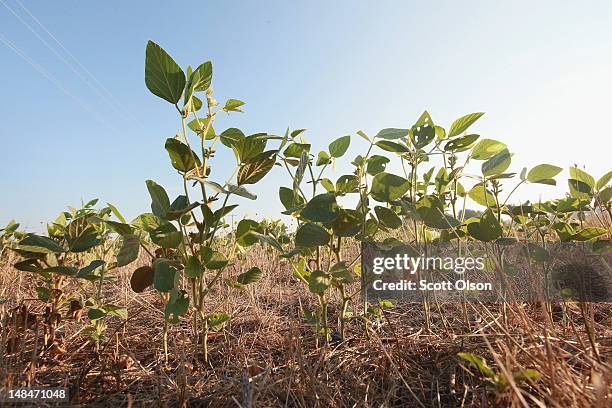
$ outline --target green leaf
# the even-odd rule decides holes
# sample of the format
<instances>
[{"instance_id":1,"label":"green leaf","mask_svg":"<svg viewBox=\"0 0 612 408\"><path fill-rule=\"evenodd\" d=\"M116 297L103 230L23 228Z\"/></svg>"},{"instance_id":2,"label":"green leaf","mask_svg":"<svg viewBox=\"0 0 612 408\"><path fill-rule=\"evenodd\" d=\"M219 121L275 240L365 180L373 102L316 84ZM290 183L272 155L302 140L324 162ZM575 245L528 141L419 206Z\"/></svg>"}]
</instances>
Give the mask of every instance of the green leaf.
<instances>
[{"instance_id":1,"label":"green leaf","mask_svg":"<svg viewBox=\"0 0 612 408\"><path fill-rule=\"evenodd\" d=\"M382 172L374 176L370 193L374 199L380 202L389 202L394 201L402 197L407 192L410 187L410 182L403 178L386 172Z\"/></svg>"},{"instance_id":2,"label":"green leaf","mask_svg":"<svg viewBox=\"0 0 612 408\"><path fill-rule=\"evenodd\" d=\"M505 149L500 152L496 154L485 162L482 166L482 172L485 177L489 176L498 175L502 173L510 166L511 162L511 155L507 149Z\"/></svg>"},{"instance_id":3,"label":"green leaf","mask_svg":"<svg viewBox=\"0 0 612 408\"><path fill-rule=\"evenodd\" d=\"M319 183L324 187L327 192L331 193L335 193L335 187L332 181L327 178L322 178Z\"/></svg>"},{"instance_id":4,"label":"green leaf","mask_svg":"<svg viewBox=\"0 0 612 408\"><path fill-rule=\"evenodd\" d=\"M201 118L195 119L189 122L187 126L199 136L204 138L206 140L211 140L215 138L216 133L211 123L209 126L210 118Z\"/></svg>"},{"instance_id":5,"label":"green leaf","mask_svg":"<svg viewBox=\"0 0 612 408\"><path fill-rule=\"evenodd\" d=\"M87 216L82 216L72 220L66 230L66 240L70 251L75 253L84 252L100 244L99 234Z\"/></svg>"},{"instance_id":6,"label":"green leaf","mask_svg":"<svg viewBox=\"0 0 612 408\"><path fill-rule=\"evenodd\" d=\"M570 167L569 170L570 179L577 180L587 185L592 189L595 187L595 181L593 177L591 175L584 171L576 167Z\"/></svg>"},{"instance_id":7,"label":"green leaf","mask_svg":"<svg viewBox=\"0 0 612 408\"><path fill-rule=\"evenodd\" d=\"M400 217L393 211L385 207L379 206L375 206L374 210L379 221L383 226L388 228L395 229L401 227L402 221Z\"/></svg>"},{"instance_id":8,"label":"green leaf","mask_svg":"<svg viewBox=\"0 0 612 408\"><path fill-rule=\"evenodd\" d=\"M457 226L461 223L450 215L444 213L444 204L438 197L431 195L425 195L418 200L416 207L416 211L418 216L424 223L427 227L438 229L449 229Z\"/></svg>"},{"instance_id":9,"label":"green leaf","mask_svg":"<svg viewBox=\"0 0 612 408\"><path fill-rule=\"evenodd\" d=\"M197 257L190 255L184 268L185 276L189 278L195 278L200 277L203 273L203 268Z\"/></svg>"},{"instance_id":10,"label":"green leaf","mask_svg":"<svg viewBox=\"0 0 612 408\"><path fill-rule=\"evenodd\" d=\"M484 242L488 242L498 239L502 234L502 227L491 209L487 209L478 222L474 222L467 225L468 231L473 238Z\"/></svg>"},{"instance_id":11,"label":"green leaf","mask_svg":"<svg viewBox=\"0 0 612 408\"><path fill-rule=\"evenodd\" d=\"M575 198L586 199L590 200L593 192L591 186L584 182L579 180L573 179L568 179L568 184L571 196Z\"/></svg>"},{"instance_id":12,"label":"green leaf","mask_svg":"<svg viewBox=\"0 0 612 408\"><path fill-rule=\"evenodd\" d=\"M390 161L390 159L384 156L378 155L373 155L367 160L367 164L366 171L369 174L373 176L380 173L385 171L387 165Z\"/></svg>"},{"instance_id":13,"label":"green leaf","mask_svg":"<svg viewBox=\"0 0 612 408\"><path fill-rule=\"evenodd\" d=\"M175 288L175 281L177 270L173 267L166 260L162 260L155 263L154 272L154 279L153 283L155 289L161 292L168 292Z\"/></svg>"},{"instance_id":14,"label":"green leaf","mask_svg":"<svg viewBox=\"0 0 612 408\"><path fill-rule=\"evenodd\" d=\"M320 166L331 163L331 159L330 155L326 152L324 151L320 151L317 158L316 165L316 166Z\"/></svg>"},{"instance_id":15,"label":"green leaf","mask_svg":"<svg viewBox=\"0 0 612 408\"><path fill-rule=\"evenodd\" d=\"M117 266L119 267L124 266L129 264L138 258L140 246L139 236L130 234L124 236L122 240L122 245L118 254L117 255Z\"/></svg>"},{"instance_id":16,"label":"green leaf","mask_svg":"<svg viewBox=\"0 0 612 408\"><path fill-rule=\"evenodd\" d=\"M418 150L426 146L430 143L435 139L435 130L433 126L428 124L429 125L421 125L413 127L411 133L411 139L414 145Z\"/></svg>"},{"instance_id":17,"label":"green leaf","mask_svg":"<svg viewBox=\"0 0 612 408\"><path fill-rule=\"evenodd\" d=\"M290 133L292 139L294 139L302 133L306 131L306 129L296 129L292 131L291 134Z\"/></svg>"},{"instance_id":18,"label":"green leaf","mask_svg":"<svg viewBox=\"0 0 612 408\"><path fill-rule=\"evenodd\" d=\"M582 201L576 198L569 197L559 200L557 206L556 210L559 212L569 212L580 211L584 205Z\"/></svg>"},{"instance_id":19,"label":"green leaf","mask_svg":"<svg viewBox=\"0 0 612 408\"><path fill-rule=\"evenodd\" d=\"M39 273L43 272L43 268L40 265L37 259L25 259L25 260L18 262L13 265L14 268L20 271Z\"/></svg>"},{"instance_id":20,"label":"green leaf","mask_svg":"<svg viewBox=\"0 0 612 408\"><path fill-rule=\"evenodd\" d=\"M166 305L164 309L164 317L169 323L176 324L180 322L179 317L187 313L189 309L189 297L186 296L186 292L183 290L173 290L170 294L170 299Z\"/></svg>"},{"instance_id":21,"label":"green leaf","mask_svg":"<svg viewBox=\"0 0 612 408\"><path fill-rule=\"evenodd\" d=\"M119 306L112 304L107 304L103 306L103 308L106 312L108 315L112 315L120 318L124 320L126 320L128 316L128 312L127 308Z\"/></svg>"},{"instance_id":22,"label":"green leaf","mask_svg":"<svg viewBox=\"0 0 612 408\"><path fill-rule=\"evenodd\" d=\"M151 180L146 180L146 185L152 200L151 208L153 212L153 214L163 219L166 215L170 208L170 201L168 196L166 192L163 187Z\"/></svg>"},{"instance_id":23,"label":"green leaf","mask_svg":"<svg viewBox=\"0 0 612 408\"><path fill-rule=\"evenodd\" d=\"M93 260L88 266L81 268L78 272L76 276L80 278L83 278L88 276L94 272L97 269L105 264L106 263L102 260Z\"/></svg>"},{"instance_id":24,"label":"green leaf","mask_svg":"<svg viewBox=\"0 0 612 408\"><path fill-rule=\"evenodd\" d=\"M563 242L567 242L571 240L573 235L575 234L575 231L570 224L563 222L557 222L553 224L552 228L556 231L560 241Z\"/></svg>"},{"instance_id":25,"label":"green leaf","mask_svg":"<svg viewBox=\"0 0 612 408\"><path fill-rule=\"evenodd\" d=\"M157 96L164 99L173 104L177 104L183 93L186 81L184 73L180 67L165 50L152 41L148 41L146 49L145 70L145 84L150 91Z\"/></svg>"},{"instance_id":26,"label":"green leaf","mask_svg":"<svg viewBox=\"0 0 612 408\"><path fill-rule=\"evenodd\" d=\"M449 130L448 137L453 137L458 135L462 133L467 130L470 126L484 114L484 112L479 112L477 113L472 113L464 116L454 121Z\"/></svg>"},{"instance_id":27,"label":"green leaf","mask_svg":"<svg viewBox=\"0 0 612 408\"><path fill-rule=\"evenodd\" d=\"M309 152L312 145L308 144L296 143L290 143L283 153L285 157L289 157L300 158L304 152Z\"/></svg>"},{"instance_id":28,"label":"green leaf","mask_svg":"<svg viewBox=\"0 0 612 408\"><path fill-rule=\"evenodd\" d=\"M338 217L332 222L331 226L333 231L336 236L341 237L349 237L353 236L357 234L361 231L362 225L362 220L363 216L359 211L350 209L341 209Z\"/></svg>"},{"instance_id":29,"label":"green leaf","mask_svg":"<svg viewBox=\"0 0 612 408\"><path fill-rule=\"evenodd\" d=\"M310 292L314 293L318 295L323 295L326 290L330 287L331 283L331 279L330 275L324 272L319 270L314 270L308 278L309 288Z\"/></svg>"},{"instance_id":30,"label":"green leaf","mask_svg":"<svg viewBox=\"0 0 612 408\"><path fill-rule=\"evenodd\" d=\"M111 203L107 203L107 206L115 216L120 222L125 224L127 223L125 219L118 209L112 204Z\"/></svg>"},{"instance_id":31,"label":"green leaf","mask_svg":"<svg viewBox=\"0 0 612 408\"><path fill-rule=\"evenodd\" d=\"M494 378L496 375L494 371L488 366L485 359L479 356L469 353L464 352L460 352L456 354L462 359L470 363L482 373L485 377L490 378Z\"/></svg>"},{"instance_id":32,"label":"green leaf","mask_svg":"<svg viewBox=\"0 0 612 408\"><path fill-rule=\"evenodd\" d=\"M226 190L229 194L233 194L242 197L252 200L256 200L257 199L257 195L253 193L244 187L242 186L238 186L231 184L227 184L226 186Z\"/></svg>"},{"instance_id":33,"label":"green leaf","mask_svg":"<svg viewBox=\"0 0 612 408\"><path fill-rule=\"evenodd\" d=\"M429 126L433 126L433 121L430 115L427 111L424 111L420 116L419 118L413 126L413 128L427 125Z\"/></svg>"},{"instance_id":34,"label":"green leaf","mask_svg":"<svg viewBox=\"0 0 612 408\"><path fill-rule=\"evenodd\" d=\"M282 253L284 251L282 246L279 242L278 240L271 236L265 235L258 232L253 232L253 230L250 234L256 237L262 242L270 245Z\"/></svg>"},{"instance_id":35,"label":"green leaf","mask_svg":"<svg viewBox=\"0 0 612 408\"><path fill-rule=\"evenodd\" d=\"M436 191L442 193L446 190L446 188L450 181L448 172L447 171L445 167L441 167L437 173L435 177L435 183Z\"/></svg>"},{"instance_id":36,"label":"green leaf","mask_svg":"<svg viewBox=\"0 0 612 408\"><path fill-rule=\"evenodd\" d=\"M476 134L469 134L464 136L451 140L445 144L444 149L446 151L452 151L459 152L467 150L480 136Z\"/></svg>"},{"instance_id":37,"label":"green leaf","mask_svg":"<svg viewBox=\"0 0 612 408\"><path fill-rule=\"evenodd\" d=\"M579 231L571 237L576 241L588 241L606 234L607 232L606 228L596 227L588 227Z\"/></svg>"},{"instance_id":38,"label":"green leaf","mask_svg":"<svg viewBox=\"0 0 612 408\"><path fill-rule=\"evenodd\" d=\"M154 279L154 269L147 265L137 268L134 272L130 280L130 285L133 291L137 293L141 293L149 286L153 285Z\"/></svg>"},{"instance_id":39,"label":"green leaf","mask_svg":"<svg viewBox=\"0 0 612 408\"><path fill-rule=\"evenodd\" d=\"M192 95L191 100L183 109L184 112L196 112L200 110L202 108L203 104L202 100L197 97L194 95Z\"/></svg>"},{"instance_id":40,"label":"green leaf","mask_svg":"<svg viewBox=\"0 0 612 408\"><path fill-rule=\"evenodd\" d=\"M472 189L468 192L468 196L477 203L483 206L494 206L496 203L495 197L490 190L484 188L483 183L478 183L472 187Z\"/></svg>"},{"instance_id":41,"label":"green leaf","mask_svg":"<svg viewBox=\"0 0 612 408\"><path fill-rule=\"evenodd\" d=\"M131 223L134 227L143 231L150 233L156 229L160 226L168 222L150 213L145 213L140 215L135 219Z\"/></svg>"},{"instance_id":42,"label":"green leaf","mask_svg":"<svg viewBox=\"0 0 612 408\"><path fill-rule=\"evenodd\" d=\"M596 184L597 189L600 190L607 186L607 185L612 179L612 171L609 171L598 180Z\"/></svg>"},{"instance_id":43,"label":"green leaf","mask_svg":"<svg viewBox=\"0 0 612 408\"><path fill-rule=\"evenodd\" d=\"M248 271L241 274L237 277L237 282L242 285L245 285L257 282L262 278L263 274L259 267L253 267L248 270Z\"/></svg>"},{"instance_id":44,"label":"green leaf","mask_svg":"<svg viewBox=\"0 0 612 408\"><path fill-rule=\"evenodd\" d=\"M12 234L18 229L20 224L15 221L16 220L11 220L5 227L0 229L0 232L4 231L3 237L4 236L8 236Z\"/></svg>"},{"instance_id":45,"label":"green leaf","mask_svg":"<svg viewBox=\"0 0 612 408\"><path fill-rule=\"evenodd\" d=\"M241 107L245 105L246 104L242 101L235 99L228 99L225 104L223 109L227 112L233 111L238 112L244 112L239 108Z\"/></svg>"},{"instance_id":46,"label":"green leaf","mask_svg":"<svg viewBox=\"0 0 612 408\"><path fill-rule=\"evenodd\" d=\"M220 220L228 214L234 209L238 207L238 205L227 205L224 207L222 207L214 212L213 217L213 222L219 221Z\"/></svg>"},{"instance_id":47,"label":"green leaf","mask_svg":"<svg viewBox=\"0 0 612 408\"><path fill-rule=\"evenodd\" d=\"M259 223L253 220L249 219L242 219L238 224L236 230L236 239L238 244L243 247L247 247L257 243L259 239L255 236L251 234L251 230L256 232L259 228Z\"/></svg>"},{"instance_id":48,"label":"green leaf","mask_svg":"<svg viewBox=\"0 0 612 408\"><path fill-rule=\"evenodd\" d=\"M78 273L77 269L73 267L63 266L55 266L53 267L45 268L43 272L57 274L67 276L74 276Z\"/></svg>"},{"instance_id":49,"label":"green leaf","mask_svg":"<svg viewBox=\"0 0 612 408\"><path fill-rule=\"evenodd\" d=\"M245 135L240 129L236 128L228 128L219 135L221 143L230 148L232 148L234 144L238 143L240 140L245 139Z\"/></svg>"},{"instance_id":50,"label":"green leaf","mask_svg":"<svg viewBox=\"0 0 612 408\"><path fill-rule=\"evenodd\" d=\"M344 175L339 177L336 183L335 190L339 195L343 195L351 193L355 193L359 192L359 178L355 175Z\"/></svg>"},{"instance_id":51,"label":"green leaf","mask_svg":"<svg viewBox=\"0 0 612 408\"><path fill-rule=\"evenodd\" d=\"M168 138L165 143L165 147L170 157L172 165L175 169L184 173L185 173L197 167L201 167L200 159L197 156L187 145L173 138Z\"/></svg>"},{"instance_id":52,"label":"green leaf","mask_svg":"<svg viewBox=\"0 0 612 408\"><path fill-rule=\"evenodd\" d=\"M603 205L607 205L611 200L612 202L612 186L609 186L605 188L599 193L599 200Z\"/></svg>"},{"instance_id":53,"label":"green leaf","mask_svg":"<svg viewBox=\"0 0 612 408\"><path fill-rule=\"evenodd\" d=\"M388 128L381 130L376 136L376 138L391 140L402 138L408 136L409 132L409 129Z\"/></svg>"},{"instance_id":54,"label":"green leaf","mask_svg":"<svg viewBox=\"0 0 612 408\"><path fill-rule=\"evenodd\" d=\"M184 105L188 104L192 96L194 91L206 91L210 86L212 79L212 63L209 61L203 63L194 70L190 76L185 87L184 98Z\"/></svg>"},{"instance_id":55,"label":"green leaf","mask_svg":"<svg viewBox=\"0 0 612 408\"><path fill-rule=\"evenodd\" d=\"M189 203L187 196L183 195L179 195L173 202L170 207L169 211L167 212L166 217L169 220L177 220L182 216L190 212L194 209L200 206L200 202Z\"/></svg>"},{"instance_id":56,"label":"green leaf","mask_svg":"<svg viewBox=\"0 0 612 408\"><path fill-rule=\"evenodd\" d=\"M48 301L50 296L50 292L48 288L42 287L37 287L36 290L38 299L43 301L46 302Z\"/></svg>"},{"instance_id":57,"label":"green leaf","mask_svg":"<svg viewBox=\"0 0 612 408\"><path fill-rule=\"evenodd\" d=\"M375 145L386 151L397 153L405 153L410 151L408 147L402 144L386 140L383 140L376 142Z\"/></svg>"},{"instance_id":58,"label":"green leaf","mask_svg":"<svg viewBox=\"0 0 612 408\"><path fill-rule=\"evenodd\" d=\"M94 322L103 318L106 316L106 311L102 308L89 308L88 311L88 319L92 322Z\"/></svg>"},{"instance_id":59,"label":"green leaf","mask_svg":"<svg viewBox=\"0 0 612 408\"><path fill-rule=\"evenodd\" d=\"M527 175L527 181L534 183L548 184L547 181L555 176L562 171L563 168L548 164L540 164L531 169Z\"/></svg>"},{"instance_id":60,"label":"green leaf","mask_svg":"<svg viewBox=\"0 0 612 408\"><path fill-rule=\"evenodd\" d=\"M182 233L176 229L174 225L170 223L165 223L160 226L151 232L150 235L152 241L163 248L177 248L182 242Z\"/></svg>"},{"instance_id":61,"label":"green leaf","mask_svg":"<svg viewBox=\"0 0 612 408\"><path fill-rule=\"evenodd\" d=\"M305 203L302 197L291 189L286 187L279 187L279 197L281 202L286 210L298 207Z\"/></svg>"},{"instance_id":62,"label":"green leaf","mask_svg":"<svg viewBox=\"0 0 612 408\"><path fill-rule=\"evenodd\" d=\"M230 320L230 316L222 312L215 312L208 315L206 320L207 322L207 326L211 329L217 329L221 327L224 323Z\"/></svg>"},{"instance_id":63,"label":"green leaf","mask_svg":"<svg viewBox=\"0 0 612 408\"><path fill-rule=\"evenodd\" d=\"M254 184L261 180L274 166L276 162L276 151L267 151L269 152L264 152L250 159L242 165L240 167L237 177L238 185L250 184Z\"/></svg>"},{"instance_id":64,"label":"green leaf","mask_svg":"<svg viewBox=\"0 0 612 408\"><path fill-rule=\"evenodd\" d=\"M346 262L342 261L335 264L330 268L330 274L332 278L332 283L337 286L340 285L353 283L354 279L354 275L349 271Z\"/></svg>"},{"instance_id":65,"label":"green leaf","mask_svg":"<svg viewBox=\"0 0 612 408\"><path fill-rule=\"evenodd\" d=\"M225 256L225 255L218 251L214 250L207 246L201 246L200 251L204 264L207 269L216 270L225 268L229 262Z\"/></svg>"},{"instance_id":66,"label":"green leaf","mask_svg":"<svg viewBox=\"0 0 612 408\"><path fill-rule=\"evenodd\" d=\"M295 237L295 245L302 247L313 247L325 245L329 242L330 236L328 232L322 227L316 224L312 223L304 223L297 229Z\"/></svg>"},{"instance_id":67,"label":"green leaf","mask_svg":"<svg viewBox=\"0 0 612 408\"><path fill-rule=\"evenodd\" d=\"M59 253L66 252L64 248L60 245L54 241L47 237L40 236L33 234L29 234L19 242L18 249L30 252L41 253Z\"/></svg>"},{"instance_id":68,"label":"green leaf","mask_svg":"<svg viewBox=\"0 0 612 408\"><path fill-rule=\"evenodd\" d=\"M122 236L127 235L133 233L133 229L130 225L125 223L108 220L105 220L99 219L100 221L105 223L106 224L115 232ZM95 218L90 216L89 221L93 223L95 222L91 219Z\"/></svg>"},{"instance_id":69,"label":"green leaf","mask_svg":"<svg viewBox=\"0 0 612 408\"><path fill-rule=\"evenodd\" d=\"M350 136L346 135L335 140L329 144L329 152L331 157L338 158L344 155L348 149L350 142Z\"/></svg>"},{"instance_id":70,"label":"green leaf","mask_svg":"<svg viewBox=\"0 0 612 408\"><path fill-rule=\"evenodd\" d=\"M519 383L527 380L528 379L535 380L540 379L541 375L537 370L533 369L523 369L513 374L513 377L514 381L519 382Z\"/></svg>"},{"instance_id":71,"label":"green leaf","mask_svg":"<svg viewBox=\"0 0 612 408\"><path fill-rule=\"evenodd\" d=\"M360 130L356 132L358 135L368 142L371 143L371 140L366 133L361 130Z\"/></svg>"},{"instance_id":72,"label":"green leaf","mask_svg":"<svg viewBox=\"0 0 612 408\"><path fill-rule=\"evenodd\" d=\"M267 143L266 139L261 139L256 136L259 136L255 134L244 138L240 139L232 145L232 148L236 154L240 162L243 163L263 152Z\"/></svg>"},{"instance_id":73,"label":"green leaf","mask_svg":"<svg viewBox=\"0 0 612 408\"><path fill-rule=\"evenodd\" d=\"M311 221L324 223L331 222L339 216L339 208L337 203L335 194L331 193L323 193L325 194L320 194L314 197L307 203L305 208L301 211L301 216L306 219Z\"/></svg>"},{"instance_id":74,"label":"green leaf","mask_svg":"<svg viewBox=\"0 0 612 408\"><path fill-rule=\"evenodd\" d=\"M472 150L471 154L471 158L478 160L486 160L507 148L506 144L495 140L489 139L483 139L478 143L476 144Z\"/></svg>"}]
</instances>

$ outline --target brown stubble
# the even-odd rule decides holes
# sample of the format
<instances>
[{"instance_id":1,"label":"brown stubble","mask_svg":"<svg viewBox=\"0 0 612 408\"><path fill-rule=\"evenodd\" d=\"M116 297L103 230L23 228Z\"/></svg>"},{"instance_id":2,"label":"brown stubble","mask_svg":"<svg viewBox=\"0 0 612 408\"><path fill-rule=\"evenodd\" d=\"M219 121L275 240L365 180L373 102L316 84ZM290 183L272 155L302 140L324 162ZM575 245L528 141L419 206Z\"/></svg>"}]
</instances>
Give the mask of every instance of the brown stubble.
<instances>
[{"instance_id":1,"label":"brown stubble","mask_svg":"<svg viewBox=\"0 0 612 408\"><path fill-rule=\"evenodd\" d=\"M199 406L227 407L244 406L346 407L351 406L507 406L540 405L566 407L609 406L611 400L612 308L610 304L588 304L568 303L564 309L566 319L550 318L544 307L527 303L508 303L508 323L503 322L500 305L470 303L470 329L466 328L460 304L443 304L431 311L432 327L431 334L422 330L424 320L421 304L399 304L386 313L380 327L368 337L363 334L364 326L356 319L349 322L347 339L343 343L317 344L312 328L304 322L300 305L314 305L316 301L291 275L290 266L264 247L256 245L224 273L224 278L237 275L256 264L264 271L264 279L247 289L247 295L221 286L212 292L207 309L229 313L233 317L223 331L212 333L209 339L210 361L205 366L201 353L200 336L194 336L189 315L183 317L180 324L169 327L170 359L167 366L163 364L161 329L163 318L161 299L152 289L136 295L128 288L131 271L149 261L144 257L116 274L117 279L106 286L104 296L110 302L127 306L130 314L127 321L111 320L107 332L110 342L96 355L85 331L86 319L62 321L57 335L65 352L51 353L36 351L43 342L32 329L19 329L7 319L11 310L25 304L30 313L41 315L43 306L36 301L35 282L32 275L13 270L14 256L7 253L1 263L0 291L2 295L1 360L1 383L3 387L32 386L69 386L76 402L91 406L126 405ZM500 372L512 373L524 368L537 369L542 376L539 380L511 385L501 394L486 386L480 373L455 356L458 351L466 351L485 357L490 365ZM18 329L20 350L10 354L5 344ZM592 316L588 323L595 334L596 353L585 328L585 316ZM358 249L347 247L345 259L352 259ZM330 322L340 312L336 306L330 306ZM352 307L359 314L360 304L357 298Z\"/></svg>"}]
</instances>

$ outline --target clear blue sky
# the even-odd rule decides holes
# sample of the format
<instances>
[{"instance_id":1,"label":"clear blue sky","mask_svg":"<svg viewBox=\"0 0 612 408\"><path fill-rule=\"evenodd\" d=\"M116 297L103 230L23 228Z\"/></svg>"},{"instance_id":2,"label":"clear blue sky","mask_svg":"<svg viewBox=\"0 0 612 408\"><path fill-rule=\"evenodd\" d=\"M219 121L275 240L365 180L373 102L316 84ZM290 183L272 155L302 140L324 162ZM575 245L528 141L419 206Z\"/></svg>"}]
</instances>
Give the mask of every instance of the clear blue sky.
<instances>
[{"instance_id":1,"label":"clear blue sky","mask_svg":"<svg viewBox=\"0 0 612 408\"><path fill-rule=\"evenodd\" d=\"M171 195L179 194L181 185L168 160L162 143L179 129L176 113L170 105L149 93L144 84L144 55L147 39L153 39L171 53L183 67L212 59L214 68L213 84L218 99L235 98L246 101L245 112L220 119L217 128L238 127L249 133L260 131L282 133L286 127L310 129L306 135L318 147L325 147L332 139L361 129L373 134L384 127L409 127L426 108L436 122L446 127L457 117L476 110L488 112L473 129L484 137L504 140L515 154L512 170L545 162L566 167L574 162L584 166L597 177L610 169L609 117L612 86L612 4L608 1L581 3L550 1L527 2L291 1L202 1L194 2L128 1L19 1L80 61L124 108L120 108L33 20L16 0L0 0L0 33L58 80L55 85L0 41L1 72L0 133L2 148L0 225L14 218L31 228L40 228L40 222L50 220L68 205L95 197L115 204L130 218L150 209L144 179L151 178L166 186ZM276 192L285 175L278 169L253 190L261 196L257 202L242 201L244 214L274 216L280 208ZM6 4L80 72L78 76L5 7ZM521 194L549 198L562 193L566 183L557 188L545 186L529 187ZM220 181L229 169L224 160L218 160ZM363 146L358 136L349 152L357 154Z\"/></svg>"}]
</instances>

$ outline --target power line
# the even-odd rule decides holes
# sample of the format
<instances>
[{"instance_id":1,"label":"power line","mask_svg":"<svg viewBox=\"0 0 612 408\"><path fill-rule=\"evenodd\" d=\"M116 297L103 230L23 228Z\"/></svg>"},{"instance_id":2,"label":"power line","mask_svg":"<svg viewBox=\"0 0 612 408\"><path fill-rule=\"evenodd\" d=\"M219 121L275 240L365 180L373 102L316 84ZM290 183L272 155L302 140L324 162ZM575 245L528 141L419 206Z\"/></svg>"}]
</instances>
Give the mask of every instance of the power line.
<instances>
[{"instance_id":1,"label":"power line","mask_svg":"<svg viewBox=\"0 0 612 408\"><path fill-rule=\"evenodd\" d=\"M141 122L96 78L59 40L55 37L29 9L18 0L15 0L18 5L31 17L34 22L39 25L49 37L58 44L61 49L89 76L106 95L105 95L96 87L69 61L63 56L51 45L30 25L10 7L2 0L0 2L8 10L52 52L93 91L100 97L110 106L117 110L127 115L129 120L135 122L138 126L143 127Z\"/></svg>"},{"instance_id":2,"label":"power line","mask_svg":"<svg viewBox=\"0 0 612 408\"><path fill-rule=\"evenodd\" d=\"M57 79L41 65L31 58L23 51L20 49L5 36L0 31L0 39L4 44L6 46L14 52L59 89L73 100L85 110L91 114L103 124L116 133L120 134L119 130L112 126L109 122L105 120L95 111L87 105L79 98L63 86L61 82Z\"/></svg>"}]
</instances>

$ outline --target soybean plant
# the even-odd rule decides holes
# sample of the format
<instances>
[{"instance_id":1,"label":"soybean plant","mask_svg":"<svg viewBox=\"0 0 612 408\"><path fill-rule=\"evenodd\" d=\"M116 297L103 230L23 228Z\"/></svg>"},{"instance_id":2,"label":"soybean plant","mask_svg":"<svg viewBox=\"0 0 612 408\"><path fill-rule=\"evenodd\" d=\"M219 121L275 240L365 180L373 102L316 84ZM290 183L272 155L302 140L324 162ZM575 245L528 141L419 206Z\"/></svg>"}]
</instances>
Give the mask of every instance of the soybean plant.
<instances>
[{"instance_id":1,"label":"soybean plant","mask_svg":"<svg viewBox=\"0 0 612 408\"><path fill-rule=\"evenodd\" d=\"M110 204L100 210L94 210L97 200L92 200L78 210L73 208L60 214L55 221L47 225L48 236L29 233L13 245L12 249L24 259L13 265L18 270L34 273L42 284L36 288L39 300L45 303L44 321L45 325L45 344L49 346L55 343L57 328L62 319L61 310L67 308L66 317L77 317L85 305L88 317L92 325L89 331L97 347L104 340L103 333L106 328L104 320L107 316L116 316L123 319L127 318L127 309L116 305L103 303L102 290L103 282L109 278L105 273L113 269L115 265L107 262L114 252L114 241L111 237L112 230L99 221L109 218L110 214L118 211ZM68 288L69 283L76 285L78 289L76 293Z\"/></svg>"},{"instance_id":2,"label":"soybean plant","mask_svg":"<svg viewBox=\"0 0 612 408\"><path fill-rule=\"evenodd\" d=\"M214 287L225 282L241 285L258 281L262 272L256 267L244 272L234 279L221 279L225 269L232 262L239 240L228 240L225 236L226 224L224 220L238 205L230 203L230 198L257 199L245 186L258 183L273 167L276 161L277 149L267 149L268 140L283 138L262 133L247 136L239 129L233 127L217 134L213 125L217 117L223 113L242 112L243 101L228 98L222 106L215 100L212 85L212 63L207 60L193 69L188 65L185 72L164 49L150 40L146 47L145 84L152 93L171 104L176 111L180 131L173 137L167 139L164 146L184 192L171 201L164 187L150 179L145 182L151 198L151 213L142 214L127 227L136 229L123 238L132 244L129 259L136 259L140 247L147 247L145 238L160 248L151 256L151 264L135 269L131 282L134 291L141 292L151 285L160 293L165 304L164 315L164 360L168 359L167 347L168 323L178 323L180 317L190 310L194 313L192 324L195 336L201 331L204 360L208 360L208 331L220 328L231 317L222 312L207 310L206 297ZM226 149L232 152L235 159L235 168L224 176L211 168L218 149ZM258 228L254 221L243 227L249 230Z\"/></svg>"}]
</instances>

